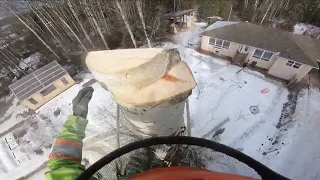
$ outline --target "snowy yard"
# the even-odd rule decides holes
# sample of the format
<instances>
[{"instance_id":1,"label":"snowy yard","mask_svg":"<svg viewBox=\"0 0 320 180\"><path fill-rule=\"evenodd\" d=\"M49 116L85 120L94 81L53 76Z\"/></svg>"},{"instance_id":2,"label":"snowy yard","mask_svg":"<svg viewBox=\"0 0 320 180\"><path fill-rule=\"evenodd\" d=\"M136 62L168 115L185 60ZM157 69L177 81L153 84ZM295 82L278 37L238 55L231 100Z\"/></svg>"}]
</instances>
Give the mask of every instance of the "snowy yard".
<instances>
[{"instance_id":1,"label":"snowy yard","mask_svg":"<svg viewBox=\"0 0 320 180\"><path fill-rule=\"evenodd\" d=\"M235 66L224 60L204 55L187 47L189 42L193 44L198 41L201 29L197 28L178 34L175 38L177 44L165 44L164 47L170 48L174 47L179 49L182 60L186 61L191 69L197 82L197 86L189 98L192 124L192 136L202 137L228 145L243 152L259 161L281 174L294 179L320 179L320 130L320 119L318 115L320 111L320 94L317 88L304 89L297 94L297 100L293 102L295 106L293 111L289 111L283 106L290 100L289 91L279 82L265 78L262 74ZM93 79L92 75L84 73L77 75L84 79L83 83L75 85L42 107L34 113L30 112L14 99L12 105L0 119L0 131L2 138L11 137L11 142L17 144L13 150L21 161L17 163L8 150L0 149L0 179L16 179L24 176L30 179L44 179L43 174L46 170L45 166L53 139L59 132L63 123L72 112L72 100L85 82ZM114 122L116 111L116 105L110 94L101 88L99 84L95 82L92 86L95 90L93 97L89 105L88 125L86 133L88 140L98 134L112 132L110 125ZM279 126L279 122L290 119L286 125ZM1 103L7 101L3 98Z\"/></svg>"}]
</instances>

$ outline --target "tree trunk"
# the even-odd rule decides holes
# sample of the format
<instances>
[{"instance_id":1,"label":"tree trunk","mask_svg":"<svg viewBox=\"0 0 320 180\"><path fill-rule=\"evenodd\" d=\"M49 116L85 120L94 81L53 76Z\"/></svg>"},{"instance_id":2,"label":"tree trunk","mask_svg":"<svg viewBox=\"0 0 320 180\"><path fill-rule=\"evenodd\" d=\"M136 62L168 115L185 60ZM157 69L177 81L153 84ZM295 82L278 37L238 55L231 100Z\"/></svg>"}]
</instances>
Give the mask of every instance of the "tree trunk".
<instances>
[{"instance_id":1,"label":"tree trunk","mask_svg":"<svg viewBox=\"0 0 320 180\"><path fill-rule=\"evenodd\" d=\"M137 10L138 8L138 13L140 17L142 24L144 33L148 44L149 48L152 48L151 42L148 36L146 29L146 25L145 23L143 14L142 9L142 4L141 0L137 0L136 2Z\"/></svg>"},{"instance_id":2,"label":"tree trunk","mask_svg":"<svg viewBox=\"0 0 320 180\"><path fill-rule=\"evenodd\" d=\"M285 10L287 10L289 6L290 2L290 0L288 0L285 6Z\"/></svg>"},{"instance_id":3,"label":"tree trunk","mask_svg":"<svg viewBox=\"0 0 320 180\"><path fill-rule=\"evenodd\" d=\"M54 13L53 15L54 9L43 6L43 13L47 15L51 22L50 23L50 24L56 32L61 38L63 40L64 40L65 47L69 46L68 45L68 39L70 39L70 38L67 33L67 32L62 24L60 25L60 29L58 23L55 22L60 22L59 19L59 17L58 19ZM38 4L39 8L41 5L42 4ZM46 7L47 9L44 8Z\"/></svg>"},{"instance_id":4,"label":"tree trunk","mask_svg":"<svg viewBox=\"0 0 320 180\"><path fill-rule=\"evenodd\" d=\"M90 43L95 50L95 47L93 43L90 38L90 37L84 27L78 16L73 7L70 0L68 0L68 5L72 12L74 17L75 17L82 30L86 37L86 38Z\"/></svg>"},{"instance_id":5,"label":"tree trunk","mask_svg":"<svg viewBox=\"0 0 320 180\"><path fill-rule=\"evenodd\" d=\"M62 59L56 54L56 53L38 34L35 30L28 25L25 21L21 19L17 13L15 13L15 11L6 4L7 2L5 1L5 4L7 8L11 11L18 20L22 23L37 37L51 52L60 60Z\"/></svg>"},{"instance_id":6,"label":"tree trunk","mask_svg":"<svg viewBox=\"0 0 320 180\"><path fill-rule=\"evenodd\" d=\"M91 8L89 8L86 0L85 1L85 2L87 6L86 6L88 9L89 16L91 17L96 28L95 28L98 32L103 42L106 49L109 50L109 48L104 36L103 35L100 27L96 19L93 15L91 11Z\"/></svg>"},{"instance_id":7,"label":"tree trunk","mask_svg":"<svg viewBox=\"0 0 320 180\"><path fill-rule=\"evenodd\" d=\"M256 14L257 6L258 6L259 0L255 0L253 11L253 14L251 22L254 22Z\"/></svg>"},{"instance_id":8,"label":"tree trunk","mask_svg":"<svg viewBox=\"0 0 320 180\"><path fill-rule=\"evenodd\" d=\"M71 32L80 44L87 53L87 49L86 48L79 38L75 33L72 28L68 25L69 24L64 21L66 20L64 20L59 16L60 19L64 24Z\"/></svg>"},{"instance_id":9,"label":"tree trunk","mask_svg":"<svg viewBox=\"0 0 320 180\"><path fill-rule=\"evenodd\" d=\"M261 26L264 21L270 9L274 2L274 0L272 0L269 5L260 23Z\"/></svg>"},{"instance_id":10,"label":"tree trunk","mask_svg":"<svg viewBox=\"0 0 320 180\"><path fill-rule=\"evenodd\" d=\"M43 8L45 7L41 8L43 9L43 13L40 9L37 8L37 9L39 13L47 23L48 25L49 23L48 27L51 26L52 28L60 38L60 39L61 44L65 44L63 45L64 47L65 50L66 48L67 42L66 44L65 39L57 29L56 26L54 26L52 25L54 21L50 14ZM37 4L37 7L39 7L42 5ZM48 17L48 18L44 15L46 14Z\"/></svg>"},{"instance_id":11,"label":"tree trunk","mask_svg":"<svg viewBox=\"0 0 320 180\"><path fill-rule=\"evenodd\" d=\"M25 60L23 59L21 60L13 54L10 50L11 49L7 49L7 52L9 52L10 56L14 58L19 64L19 66L21 62L22 63L24 64L32 70L34 71L35 69L31 66L23 61Z\"/></svg>"},{"instance_id":12,"label":"tree trunk","mask_svg":"<svg viewBox=\"0 0 320 180\"><path fill-rule=\"evenodd\" d=\"M25 71L21 69L18 65L14 63L15 62L11 60L5 53L0 50L0 53L6 58L2 59L5 60L5 59L12 65L17 69L17 72L19 70L21 72L25 75L27 74L24 72Z\"/></svg>"},{"instance_id":13,"label":"tree trunk","mask_svg":"<svg viewBox=\"0 0 320 180\"><path fill-rule=\"evenodd\" d=\"M231 5L229 14L228 19L229 22L231 17L233 6L233 1L231 1Z\"/></svg>"},{"instance_id":14,"label":"tree trunk","mask_svg":"<svg viewBox=\"0 0 320 180\"><path fill-rule=\"evenodd\" d=\"M120 14L122 18L129 33L133 43L133 44L136 49L137 47L136 41L134 36L130 25L128 20L127 19L125 12L124 12L122 7L119 1L120 0L115 0L117 7L120 12Z\"/></svg>"},{"instance_id":15,"label":"tree trunk","mask_svg":"<svg viewBox=\"0 0 320 180\"><path fill-rule=\"evenodd\" d=\"M45 26L48 30L50 33L58 43L59 44L61 48L65 48L64 47L61 42L55 35L52 31L48 26L48 24L47 26L48 22L45 22L42 17L41 17L39 13L36 12L32 6L29 1L26 1L26 2L29 6L32 11L40 20Z\"/></svg>"},{"instance_id":16,"label":"tree trunk","mask_svg":"<svg viewBox=\"0 0 320 180\"><path fill-rule=\"evenodd\" d=\"M283 1L282 0L279 6L278 6L275 12L272 17L272 18L276 18L275 17L279 10L282 6L283 5Z\"/></svg>"},{"instance_id":17,"label":"tree trunk","mask_svg":"<svg viewBox=\"0 0 320 180\"><path fill-rule=\"evenodd\" d=\"M248 0L245 0L244 3L244 7L247 8L248 6Z\"/></svg>"},{"instance_id":18,"label":"tree trunk","mask_svg":"<svg viewBox=\"0 0 320 180\"><path fill-rule=\"evenodd\" d=\"M102 7L100 1L101 0L99 0L97 1L100 15L102 19L104 25L106 29L106 31L109 35L112 33L110 33L107 21L103 13Z\"/></svg>"}]
</instances>

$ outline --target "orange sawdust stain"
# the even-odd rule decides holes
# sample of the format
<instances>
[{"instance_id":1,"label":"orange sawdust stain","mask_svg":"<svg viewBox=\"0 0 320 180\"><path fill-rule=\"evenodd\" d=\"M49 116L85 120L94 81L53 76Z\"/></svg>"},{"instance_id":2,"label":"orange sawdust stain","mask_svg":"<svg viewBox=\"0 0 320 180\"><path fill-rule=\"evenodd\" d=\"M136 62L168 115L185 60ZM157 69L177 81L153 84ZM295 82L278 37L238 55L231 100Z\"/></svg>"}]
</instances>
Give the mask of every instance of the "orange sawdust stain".
<instances>
[{"instance_id":1,"label":"orange sawdust stain","mask_svg":"<svg viewBox=\"0 0 320 180\"><path fill-rule=\"evenodd\" d=\"M161 78L161 79L171 82L184 82L184 80L179 79L174 76L170 75L166 75Z\"/></svg>"}]
</instances>

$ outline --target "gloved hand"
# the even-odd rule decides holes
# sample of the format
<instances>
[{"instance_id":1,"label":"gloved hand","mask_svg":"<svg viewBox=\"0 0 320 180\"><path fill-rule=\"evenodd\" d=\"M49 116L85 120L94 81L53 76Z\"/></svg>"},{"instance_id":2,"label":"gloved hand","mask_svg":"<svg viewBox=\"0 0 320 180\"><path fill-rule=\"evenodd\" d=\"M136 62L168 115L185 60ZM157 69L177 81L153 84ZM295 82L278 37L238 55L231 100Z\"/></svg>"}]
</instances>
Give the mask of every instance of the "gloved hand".
<instances>
[{"instance_id":1,"label":"gloved hand","mask_svg":"<svg viewBox=\"0 0 320 180\"><path fill-rule=\"evenodd\" d=\"M78 92L78 93L76 97L74 98L72 102L73 106L73 115L78 116L79 116L86 119L87 118L88 110L88 104L92 97L94 89L91 87L87 87L82 89Z\"/></svg>"}]
</instances>

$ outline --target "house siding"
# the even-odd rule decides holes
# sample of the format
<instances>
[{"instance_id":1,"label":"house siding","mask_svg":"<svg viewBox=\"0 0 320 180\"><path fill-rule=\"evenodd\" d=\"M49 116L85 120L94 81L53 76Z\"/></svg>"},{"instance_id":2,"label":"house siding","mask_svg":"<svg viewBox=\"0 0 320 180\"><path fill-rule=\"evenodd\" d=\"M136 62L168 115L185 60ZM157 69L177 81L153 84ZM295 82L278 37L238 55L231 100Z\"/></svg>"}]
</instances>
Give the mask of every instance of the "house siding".
<instances>
[{"instance_id":1,"label":"house siding","mask_svg":"<svg viewBox=\"0 0 320 180\"><path fill-rule=\"evenodd\" d=\"M268 72L268 74L272 75L272 76L280 78L289 81L294 79L297 81L301 80L305 75L309 73L309 71L314 67L312 67L308 65L302 64L300 68L298 69L284 65L287 63L288 59L280 57L278 57L275 62L272 66Z\"/></svg>"},{"instance_id":2,"label":"house siding","mask_svg":"<svg viewBox=\"0 0 320 180\"><path fill-rule=\"evenodd\" d=\"M281 79L289 81L299 81L314 67L307 65L301 63L302 64L300 68L298 69L284 65L289 60L278 56L273 52L274 53L270 60L268 61L267 61L253 57L252 56L254 53L256 49L260 49L260 48L253 47L249 46L248 53L248 54L244 61L246 63L251 64L255 61L257 62L256 67L259 67L268 70L268 74ZM201 43L201 50L208 52L213 53L224 56L234 58L237 52L241 45L241 44L233 42L230 42L230 46L229 49L220 48L216 48L212 45L209 44L209 39L212 37L206 36L202 36Z\"/></svg>"},{"instance_id":3,"label":"house siding","mask_svg":"<svg viewBox=\"0 0 320 180\"><path fill-rule=\"evenodd\" d=\"M229 57L234 58L235 54L236 54L238 49L240 46L240 44L232 42L230 42L230 45L228 49L222 48L217 48L212 45L209 44L209 40L211 37L206 36L202 36L201 45L201 50L208 51L206 52L211 52L216 54Z\"/></svg>"},{"instance_id":4,"label":"house siding","mask_svg":"<svg viewBox=\"0 0 320 180\"><path fill-rule=\"evenodd\" d=\"M274 54L269 61L267 61L253 57L252 56L257 48L258 49L260 48L250 47L249 45L249 48L248 53L249 51L247 58L246 57L245 62L251 64L255 61L257 62L256 67L258 67L269 70L274 63L277 58L278 57ZM263 50L262 48L261 50Z\"/></svg>"}]
</instances>

